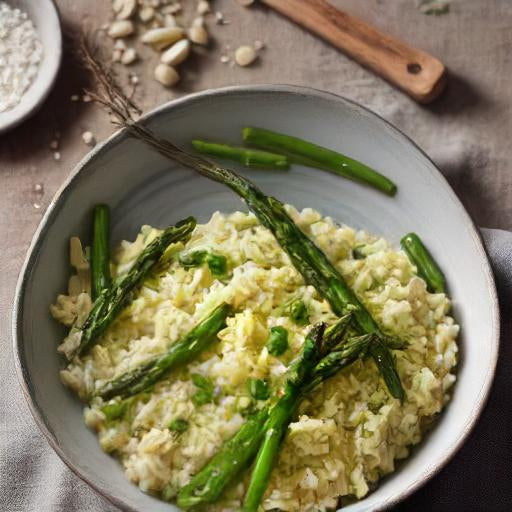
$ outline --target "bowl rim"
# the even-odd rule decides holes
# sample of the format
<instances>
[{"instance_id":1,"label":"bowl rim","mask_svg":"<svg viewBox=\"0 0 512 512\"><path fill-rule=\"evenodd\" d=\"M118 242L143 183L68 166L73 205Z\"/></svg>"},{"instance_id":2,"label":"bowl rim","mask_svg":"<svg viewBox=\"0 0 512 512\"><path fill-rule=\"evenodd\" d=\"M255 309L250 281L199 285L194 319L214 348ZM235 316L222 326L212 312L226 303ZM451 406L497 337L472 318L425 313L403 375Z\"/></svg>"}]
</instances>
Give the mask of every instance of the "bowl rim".
<instances>
[{"instance_id":1,"label":"bowl rim","mask_svg":"<svg viewBox=\"0 0 512 512\"><path fill-rule=\"evenodd\" d=\"M256 85L239 85L208 89L171 100L145 113L139 120L144 123L152 118L176 107L191 104L206 97L213 99L234 94L282 93L345 103L384 123L388 129L415 149L428 161L465 219L467 227L476 243L484 264L482 268L489 282L492 312L491 359L484 381L472 411L457 440L437 463L433 464L410 485L384 503L378 505L371 510L378 511L387 510L405 499L439 472L454 456L464 443L481 415L488 400L495 374L500 345L500 310L495 280L480 231L444 176L429 156L408 136L378 114L356 102L337 94L306 86L270 84L258 84ZM52 448L71 471L98 493L120 509L132 512L141 512L101 488L79 469L75 467L64 451L60 447L45 423L45 417L32 397L30 378L24 364L22 324L23 316L23 303L29 274L33 266L44 235L49 227L49 221L58 210L59 202L66 197L69 187L93 158L101 152L109 150L112 145L129 136L124 128L115 132L104 141L98 144L80 160L59 188L50 203L33 236L17 281L12 316L12 328L13 348L16 373L24 395L34 420Z\"/></svg>"},{"instance_id":2,"label":"bowl rim","mask_svg":"<svg viewBox=\"0 0 512 512\"><path fill-rule=\"evenodd\" d=\"M32 83L22 96L19 103L12 108L0 114L5 114L9 117L4 121L0 120L0 135L9 131L19 125L39 110L49 95L54 86L57 79L63 56L63 41L60 12L55 0L44 0L52 10L55 17L52 21L52 27L58 31L54 34L55 42L55 48L56 52L52 54L44 53L40 68L37 75ZM31 96L30 89L37 81L44 65L49 67L48 75L46 80L43 84L43 88L40 94ZM36 22L27 10L28 17L35 23L36 32L40 32ZM14 116L8 114L15 112Z\"/></svg>"}]
</instances>

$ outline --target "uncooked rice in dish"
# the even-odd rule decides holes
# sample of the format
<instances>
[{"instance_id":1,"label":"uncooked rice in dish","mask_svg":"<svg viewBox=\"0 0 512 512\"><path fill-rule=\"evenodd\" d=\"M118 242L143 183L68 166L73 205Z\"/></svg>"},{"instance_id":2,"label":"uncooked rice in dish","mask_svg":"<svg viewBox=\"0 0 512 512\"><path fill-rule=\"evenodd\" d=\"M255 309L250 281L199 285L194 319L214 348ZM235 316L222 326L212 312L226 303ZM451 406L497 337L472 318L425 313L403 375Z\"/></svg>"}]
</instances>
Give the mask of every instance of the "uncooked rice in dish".
<instances>
[{"instance_id":1,"label":"uncooked rice in dish","mask_svg":"<svg viewBox=\"0 0 512 512\"><path fill-rule=\"evenodd\" d=\"M207 223L197 226L189 242L172 247L171 263L159 278L147 280L133 301L86 356L76 359L60 372L63 383L84 399L108 380L162 353L222 301L231 304L236 311L211 347L187 367L173 372L150 392L139 395L123 418L107 422L101 409L104 404L98 397L84 410L85 423L97 432L101 448L119 458L127 477L144 491L158 494L166 485L177 492L216 452L224 441L236 432L256 405L248 392L247 381L250 377L267 379L271 385L279 382L289 362L300 352L308 326L294 325L282 306L299 297L307 306L310 323L336 320L328 305L301 277L269 231L261 226L252 214L237 212L227 215L216 212ZM300 211L286 207L296 224L326 253L385 331L406 338L410 343L405 351L393 351L406 395L403 405L389 394L371 359L358 361L307 394L289 428L262 504L263 510L306 511L335 509L341 496L364 498L380 477L393 471L397 460L405 458L449 399L457 358L457 337L459 328L450 315L450 302L445 294L430 294L403 252L395 250L384 240L339 224L309 208ZM51 310L54 317L68 326L86 317L91 305L91 298L70 283L70 295L60 295ZM206 249L227 257L229 272L225 278L215 279L207 266L185 269L174 256L183 250ZM134 242L122 242L116 254L115 276L126 272L140 251L160 232L145 225ZM214 383L215 402L197 407L191 399L197 389L190 379L191 373L204 375ZM239 511L248 477L225 491L223 499L207 510ZM281 325L288 330L290 348L280 357L270 355L266 346L270 327ZM187 420L190 428L178 436L167 427L176 418ZM353 249L357 247L366 257L353 258ZM71 339L65 339L59 350L64 353Z\"/></svg>"}]
</instances>

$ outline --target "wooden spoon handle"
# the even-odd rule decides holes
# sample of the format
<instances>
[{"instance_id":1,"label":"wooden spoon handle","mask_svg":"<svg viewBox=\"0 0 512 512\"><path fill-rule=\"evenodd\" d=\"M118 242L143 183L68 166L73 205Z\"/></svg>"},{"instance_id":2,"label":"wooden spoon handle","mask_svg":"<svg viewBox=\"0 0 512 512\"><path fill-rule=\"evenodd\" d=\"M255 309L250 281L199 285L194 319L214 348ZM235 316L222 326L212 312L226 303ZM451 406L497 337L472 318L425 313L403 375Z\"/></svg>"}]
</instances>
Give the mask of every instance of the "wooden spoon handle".
<instances>
[{"instance_id":1,"label":"wooden spoon handle","mask_svg":"<svg viewBox=\"0 0 512 512\"><path fill-rule=\"evenodd\" d=\"M370 25L355 17L335 8L324 0L260 0L265 4L302 26L325 39L339 49L401 89L420 103L427 103L435 99L443 89L446 79L445 67L439 60L425 52L409 46L403 42L379 31Z\"/></svg>"}]
</instances>

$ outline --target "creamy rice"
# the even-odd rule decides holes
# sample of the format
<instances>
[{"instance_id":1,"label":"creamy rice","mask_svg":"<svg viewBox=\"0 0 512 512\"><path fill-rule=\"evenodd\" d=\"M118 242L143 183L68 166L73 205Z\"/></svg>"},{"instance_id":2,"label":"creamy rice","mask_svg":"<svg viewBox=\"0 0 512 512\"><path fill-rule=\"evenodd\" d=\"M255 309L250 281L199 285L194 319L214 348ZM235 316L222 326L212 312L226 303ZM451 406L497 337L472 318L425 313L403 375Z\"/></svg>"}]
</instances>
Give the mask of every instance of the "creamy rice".
<instances>
[{"instance_id":1,"label":"creamy rice","mask_svg":"<svg viewBox=\"0 0 512 512\"><path fill-rule=\"evenodd\" d=\"M266 378L271 384L279 381L291 359L300 352L308 327L295 325L283 312L283 305L299 296L307 305L311 323L336 320L327 302L304 282L270 232L261 226L252 214L236 212L226 216L216 212L207 224L198 225L186 246L179 244L170 251L171 264L159 279L148 279L135 299L86 357L71 362L61 373L62 382L84 399L106 381L164 352L220 302L228 302L236 309L218 339L199 359L160 382L153 391L135 400L128 413L121 420L107 421L101 409L104 404L98 397L83 411L87 425L96 430L103 449L119 458L127 477L144 491L157 493L168 485L177 492L212 456L223 442L239 429L254 404L247 387L247 378ZM306 511L335 509L340 496L364 497L380 477L394 470L396 460L407 457L411 446L419 442L425 429L448 401L457 361L457 337L459 328L450 315L450 301L445 294L430 294L404 253L393 249L386 241L335 223L308 207L301 212L287 206L294 221L310 236L332 261L385 331L409 340L408 349L394 352L407 398L403 405L391 397L371 360L358 361L312 391L302 403L286 437L263 502L263 510ZM206 265L185 270L174 257L182 250L206 249L228 257L229 276L216 280ZM91 301L86 293L59 296L51 313L67 326L86 317ZM134 242L122 242L116 254L117 276L128 270L135 257L160 231L145 226ZM216 402L197 407L191 399L196 389L190 378L191 373L203 374L215 384ZM280 357L271 356L265 347L270 327L279 325L288 329L290 348ZM207 510L239 511L247 478L229 488L222 501ZM166 427L175 418L187 419L190 428L178 436ZM361 246L366 258L353 259L353 248ZM68 337L60 348L63 352L72 341Z\"/></svg>"}]
</instances>

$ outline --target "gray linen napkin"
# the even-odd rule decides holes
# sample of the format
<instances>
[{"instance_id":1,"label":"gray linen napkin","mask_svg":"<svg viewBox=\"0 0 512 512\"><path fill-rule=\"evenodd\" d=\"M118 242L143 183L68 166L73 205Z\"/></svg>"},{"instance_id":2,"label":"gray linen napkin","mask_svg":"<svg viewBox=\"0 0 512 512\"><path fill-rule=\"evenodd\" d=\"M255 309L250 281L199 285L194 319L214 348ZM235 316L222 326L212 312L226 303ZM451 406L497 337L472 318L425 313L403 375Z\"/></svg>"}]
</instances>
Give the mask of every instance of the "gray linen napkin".
<instances>
[{"instance_id":1,"label":"gray linen napkin","mask_svg":"<svg viewBox=\"0 0 512 512\"><path fill-rule=\"evenodd\" d=\"M512 511L512 492L510 488L512 480L512 409L509 402L509 394L512 387L512 373L510 369L512 358L512 347L510 340L512 330L510 310L512 299L512 232L484 229L482 233L492 262L499 288L502 318L502 340L496 377L489 401L483 414L469 440L444 470L424 487L396 509L400 511L447 511L451 512L486 511ZM0 348L3 360L0 370L0 510L6 512L101 512L119 510L97 494L71 472L59 459L39 432L27 408L15 375L9 338L3 337Z\"/></svg>"}]
</instances>

